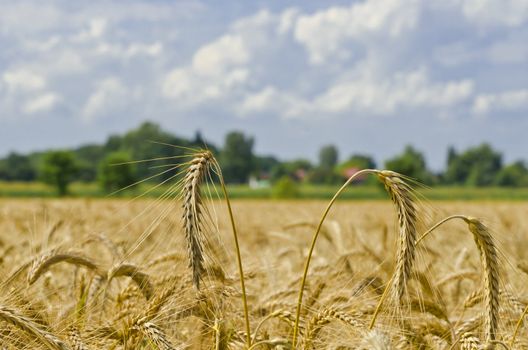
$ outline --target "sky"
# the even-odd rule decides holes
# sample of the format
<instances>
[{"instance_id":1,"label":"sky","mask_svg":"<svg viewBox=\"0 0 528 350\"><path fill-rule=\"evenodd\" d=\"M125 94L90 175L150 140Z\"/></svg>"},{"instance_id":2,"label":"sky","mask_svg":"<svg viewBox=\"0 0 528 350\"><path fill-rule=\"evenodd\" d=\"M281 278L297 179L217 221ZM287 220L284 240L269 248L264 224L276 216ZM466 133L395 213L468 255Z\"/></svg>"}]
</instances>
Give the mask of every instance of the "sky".
<instances>
[{"instance_id":1,"label":"sky","mask_svg":"<svg viewBox=\"0 0 528 350\"><path fill-rule=\"evenodd\" d=\"M487 141L503 153L507 162L528 157L528 0L453 0L269 1L166 1L162 0L80 1L0 0L0 157L11 151L24 152L103 141L111 134L122 133L149 119L177 135L190 137L199 129L206 139L222 145L225 132L238 129L255 138L255 151L261 154L274 154L283 159L301 157L316 159L319 148L327 143L337 145L342 160L354 153L371 154L380 162L401 152L407 143L424 152L432 170L445 167L447 146L452 145L461 150Z\"/></svg>"}]
</instances>

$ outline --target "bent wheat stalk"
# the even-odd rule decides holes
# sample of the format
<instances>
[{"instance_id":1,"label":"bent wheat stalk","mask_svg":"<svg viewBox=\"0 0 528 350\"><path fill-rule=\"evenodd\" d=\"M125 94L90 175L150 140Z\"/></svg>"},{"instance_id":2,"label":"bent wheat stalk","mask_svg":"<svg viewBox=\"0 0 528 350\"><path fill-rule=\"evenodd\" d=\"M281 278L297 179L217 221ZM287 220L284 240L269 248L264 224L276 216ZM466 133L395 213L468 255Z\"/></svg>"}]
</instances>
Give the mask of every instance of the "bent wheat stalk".
<instances>
[{"instance_id":1,"label":"bent wheat stalk","mask_svg":"<svg viewBox=\"0 0 528 350\"><path fill-rule=\"evenodd\" d=\"M485 342L486 346L492 346L496 341L499 317L499 297L500 293L499 286L500 277L497 251L494 240L487 227L481 223L478 219L472 217L461 215L452 215L442 220L424 233L416 242L416 245L430 233L443 224L453 219L460 219L467 223L469 231L473 234L474 239L480 254L481 261L483 268L483 289L484 301L486 308L484 319L485 332L486 336Z\"/></svg>"},{"instance_id":2,"label":"bent wheat stalk","mask_svg":"<svg viewBox=\"0 0 528 350\"><path fill-rule=\"evenodd\" d=\"M330 210L337 199L340 195L350 183L359 177L368 174L375 174L384 185L392 201L397 209L400 232L400 236L398 254L398 261L396 265L396 270L391 282L395 290L395 294L394 298L399 301L403 297L407 280L408 280L414 258L414 241L416 237L416 227L417 215L413 200L412 191L409 185L403 179L402 175L393 171L372 169L364 169L351 176L340 188L335 194L327 206L322 216L314 234L305 264L298 297L294 329L292 339L292 348L294 349L296 345L299 329L299 323L305 285L309 267L317 239L321 230L323 224Z\"/></svg>"}]
</instances>

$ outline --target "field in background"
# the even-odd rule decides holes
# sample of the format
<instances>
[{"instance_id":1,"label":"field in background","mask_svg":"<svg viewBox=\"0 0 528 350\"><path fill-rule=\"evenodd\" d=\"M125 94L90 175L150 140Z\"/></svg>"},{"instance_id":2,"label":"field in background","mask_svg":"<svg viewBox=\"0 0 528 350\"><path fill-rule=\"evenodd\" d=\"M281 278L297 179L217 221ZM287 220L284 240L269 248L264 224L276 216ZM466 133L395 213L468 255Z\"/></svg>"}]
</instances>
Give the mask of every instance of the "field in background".
<instances>
[{"instance_id":1,"label":"field in background","mask_svg":"<svg viewBox=\"0 0 528 350\"><path fill-rule=\"evenodd\" d=\"M0 199L0 228L1 276L8 276L31 257L52 248L80 252L94 261L104 270L123 260L136 265L151 278L156 296L164 291L171 276L177 280L179 292L163 303L153 321L174 345L187 344L192 349L208 348L215 336L211 331L220 318L227 330L232 348L241 349L243 324L232 238L224 207L218 202L214 205L221 243L214 248L223 275L204 282L206 293L212 293L216 305L211 314L202 314L195 304L196 295L189 281L184 234L180 226L180 202L141 200L137 201L89 199ZM308 283L303 319L308 320L329 305L351 315L361 314L368 321L379 297L381 289L389 280L394 268L397 233L396 217L391 203L387 201L338 202L329 217L316 248ZM288 315L294 312L298 283L310 238L327 201L269 201L245 200L234 202L235 218L239 226L241 248L246 271L252 327L273 311L282 310L284 318L271 319L262 325L260 335L289 340ZM419 342L443 345L433 349L447 349L456 331L483 310L479 300L472 307L464 307L467 296L479 290L481 273L478 251L464 224L457 222L443 228L428 239L419 250L416 268L427 282L411 281L411 290L434 304L436 309L421 308L404 310L410 322L405 325L412 334L420 334ZM513 297L504 303L499 332L500 339L508 339L519 316L519 305L524 306L527 278L514 266L528 258L526 239L528 204L518 202L468 203L431 203L425 211L429 224L449 214L460 213L486 218L498 243L503 275L501 287ZM90 283L92 277L88 270L62 263L53 267L30 287L26 280L26 273L12 283L9 303L28 310L41 308L41 315L59 337L67 337L63 321L75 308L83 283ZM90 329L109 325L119 329L150 305L127 277L116 278L109 287L102 320L89 314L88 323L77 331L94 348L107 348L117 340L109 338L106 342L88 333ZM361 347L366 338L349 325L339 322L329 322L314 338L314 349L349 349L348 344L355 344L362 349L373 349L367 345ZM398 319L388 310L379 317L380 329L393 330L387 336L393 344L398 342ZM429 283L437 292L436 296L422 294L420 283ZM23 305L28 299L17 299L17 290L24 290L25 297L32 296L30 305ZM430 332L428 322L438 327ZM526 342L524 328L519 337ZM172 253L172 259L158 259ZM473 332L480 335L478 323Z\"/></svg>"},{"instance_id":2,"label":"field in background","mask_svg":"<svg viewBox=\"0 0 528 350\"><path fill-rule=\"evenodd\" d=\"M424 188L419 191L430 200L471 200L475 201L484 200L528 200L528 188L487 187L483 188L459 187L435 187L430 189ZM0 182L0 197L56 197L56 191L51 187L41 183L5 182ZM344 199L386 199L387 195L380 186L352 186L344 191L340 198ZM315 185L299 185L300 199L331 199L340 186ZM263 199L272 198L272 188L263 188L253 189L246 185L229 185L229 193L234 198ZM73 183L70 187L71 197L82 197L103 198L107 197L96 183ZM138 187L116 195L118 197L133 197L146 192L152 185L142 185ZM160 186L144 196L158 198L169 186Z\"/></svg>"}]
</instances>

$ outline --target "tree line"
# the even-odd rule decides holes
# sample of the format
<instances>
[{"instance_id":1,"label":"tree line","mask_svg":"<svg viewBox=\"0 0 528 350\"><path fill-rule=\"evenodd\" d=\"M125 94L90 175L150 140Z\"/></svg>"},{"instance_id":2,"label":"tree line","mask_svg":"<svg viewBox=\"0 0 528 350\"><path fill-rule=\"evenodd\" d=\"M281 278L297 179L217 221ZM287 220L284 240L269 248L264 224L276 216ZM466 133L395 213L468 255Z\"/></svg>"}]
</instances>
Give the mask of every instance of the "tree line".
<instances>
[{"instance_id":1,"label":"tree line","mask_svg":"<svg viewBox=\"0 0 528 350\"><path fill-rule=\"evenodd\" d=\"M359 169L379 167L371 156L362 154L353 154L341 161L337 148L332 145L322 146L317 162L301 159L282 161L273 156L255 155L254 150L254 139L238 131L228 133L221 148L206 142L198 131L192 139L179 137L163 129L155 123L145 122L137 128L120 135L112 135L102 144L88 144L72 149L35 152L28 154L10 153L0 161L0 181L41 181L55 186L60 195L67 193L69 183L73 181L90 182L98 181L104 191L109 192L117 190L144 179L158 183L179 177L179 168L174 168L184 161L184 155L189 153L189 148L202 148L206 145L214 153L221 163L225 180L230 183L247 183L250 178L273 183L286 179L293 182L320 184L338 184ZM515 187L528 186L528 169L526 163L520 160L510 164L504 164L502 154L485 143L459 152L452 147L448 149L445 171L436 173L429 170L423 153L409 145L399 154L385 161L382 167L402 173L428 185L432 184L470 186L504 186Z\"/></svg>"}]
</instances>

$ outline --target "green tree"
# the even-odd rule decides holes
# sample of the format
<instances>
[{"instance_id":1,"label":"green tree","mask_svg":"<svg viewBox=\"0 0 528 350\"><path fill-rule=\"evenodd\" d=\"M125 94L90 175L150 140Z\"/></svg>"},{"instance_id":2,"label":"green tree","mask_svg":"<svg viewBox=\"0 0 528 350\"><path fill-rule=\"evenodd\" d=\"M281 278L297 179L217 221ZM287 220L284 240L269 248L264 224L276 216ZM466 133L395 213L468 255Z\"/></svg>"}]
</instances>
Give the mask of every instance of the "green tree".
<instances>
[{"instance_id":1,"label":"green tree","mask_svg":"<svg viewBox=\"0 0 528 350\"><path fill-rule=\"evenodd\" d=\"M338 184L342 182L342 176L337 173L333 168L325 168L320 166L313 169L308 173L307 180L308 182L316 184Z\"/></svg>"},{"instance_id":2,"label":"green tree","mask_svg":"<svg viewBox=\"0 0 528 350\"><path fill-rule=\"evenodd\" d=\"M131 159L128 153L124 152L113 152L108 155L101 163L99 167L98 178L99 182L105 191L112 192L126 187L132 184L136 181L136 169L135 164L130 163Z\"/></svg>"},{"instance_id":3,"label":"green tree","mask_svg":"<svg viewBox=\"0 0 528 350\"><path fill-rule=\"evenodd\" d=\"M0 178L9 181L31 181L35 179L37 172L31 161L29 157L13 152L0 162Z\"/></svg>"},{"instance_id":4,"label":"green tree","mask_svg":"<svg viewBox=\"0 0 528 350\"><path fill-rule=\"evenodd\" d=\"M254 157L255 163L255 171L260 175L264 174L269 175L271 174L273 168L280 164L279 160L272 156L256 156Z\"/></svg>"},{"instance_id":5,"label":"green tree","mask_svg":"<svg viewBox=\"0 0 528 350\"><path fill-rule=\"evenodd\" d=\"M338 161L338 152L337 148L333 145L326 145L321 148L319 154L319 166L322 168L327 170L332 169L335 167Z\"/></svg>"},{"instance_id":6,"label":"green tree","mask_svg":"<svg viewBox=\"0 0 528 350\"><path fill-rule=\"evenodd\" d=\"M458 155L454 153L450 156L451 160L448 165L445 175L446 182L456 184L463 184L473 186L487 186L493 184L496 176L502 167L502 158L501 154L492 149L489 144L484 143L476 147L473 147Z\"/></svg>"},{"instance_id":7,"label":"green tree","mask_svg":"<svg viewBox=\"0 0 528 350\"><path fill-rule=\"evenodd\" d=\"M115 137L107 142L107 146L114 147L119 146L118 150L128 152L133 160L144 160L161 159L155 163L157 165L175 165L181 162L180 157L189 152L180 146L187 147L191 146L188 140L177 137L170 133L165 131L157 124L150 122L145 122L135 129L131 130L121 137ZM166 171L170 168L157 169L153 170L151 167L154 163L149 162L137 163L137 176L140 178L146 178L155 174L161 174L152 181L162 181L173 177L177 171Z\"/></svg>"},{"instance_id":8,"label":"green tree","mask_svg":"<svg viewBox=\"0 0 528 350\"><path fill-rule=\"evenodd\" d=\"M301 181L303 180L302 175L308 175L309 171L313 169L311 162L305 159L297 159L295 160L277 163L271 170L271 181L275 182L284 176L289 176L292 180Z\"/></svg>"},{"instance_id":9,"label":"green tree","mask_svg":"<svg viewBox=\"0 0 528 350\"><path fill-rule=\"evenodd\" d=\"M234 131L227 134L225 139L225 143L220 155L222 170L226 182L237 183L243 183L247 182L250 175L254 169L254 164L255 162L253 152L254 139L251 137L247 137L241 132Z\"/></svg>"},{"instance_id":10,"label":"green tree","mask_svg":"<svg viewBox=\"0 0 528 350\"><path fill-rule=\"evenodd\" d=\"M71 151L59 150L61 151L51 151L46 153L43 158L42 165L40 169L40 178L46 183L56 187L59 195L63 196L68 193L68 186L77 174L78 170L77 164L74 155Z\"/></svg>"},{"instance_id":11,"label":"green tree","mask_svg":"<svg viewBox=\"0 0 528 350\"><path fill-rule=\"evenodd\" d=\"M350 156L350 158L345 162L340 164L347 164L345 165L356 167L360 169L372 169L376 168L376 164L374 160L371 156L362 154L357 154Z\"/></svg>"},{"instance_id":12,"label":"green tree","mask_svg":"<svg viewBox=\"0 0 528 350\"><path fill-rule=\"evenodd\" d=\"M272 189L272 198L296 198L300 196L300 194L297 183L289 176L283 176L275 183Z\"/></svg>"},{"instance_id":13,"label":"green tree","mask_svg":"<svg viewBox=\"0 0 528 350\"><path fill-rule=\"evenodd\" d=\"M97 171L98 165L105 156L106 152L104 146L93 144L87 144L89 145L84 145L74 150L75 156L76 157L79 169L78 178L80 181L89 182L96 180L97 176Z\"/></svg>"},{"instance_id":14,"label":"green tree","mask_svg":"<svg viewBox=\"0 0 528 350\"><path fill-rule=\"evenodd\" d=\"M105 152L112 152L117 151L122 148L122 145L123 141L121 136L117 135L110 135L107 140L103 147L104 147Z\"/></svg>"},{"instance_id":15,"label":"green tree","mask_svg":"<svg viewBox=\"0 0 528 350\"><path fill-rule=\"evenodd\" d=\"M427 169L425 158L422 153L418 151L408 144L402 154L396 156L386 161L384 166L388 169L416 179L423 183L428 184L432 183L433 177L431 173Z\"/></svg>"},{"instance_id":16,"label":"green tree","mask_svg":"<svg viewBox=\"0 0 528 350\"><path fill-rule=\"evenodd\" d=\"M515 187L528 186L528 169L523 161L518 161L514 163L504 167L497 173L495 180L495 184L499 186Z\"/></svg>"}]
</instances>

